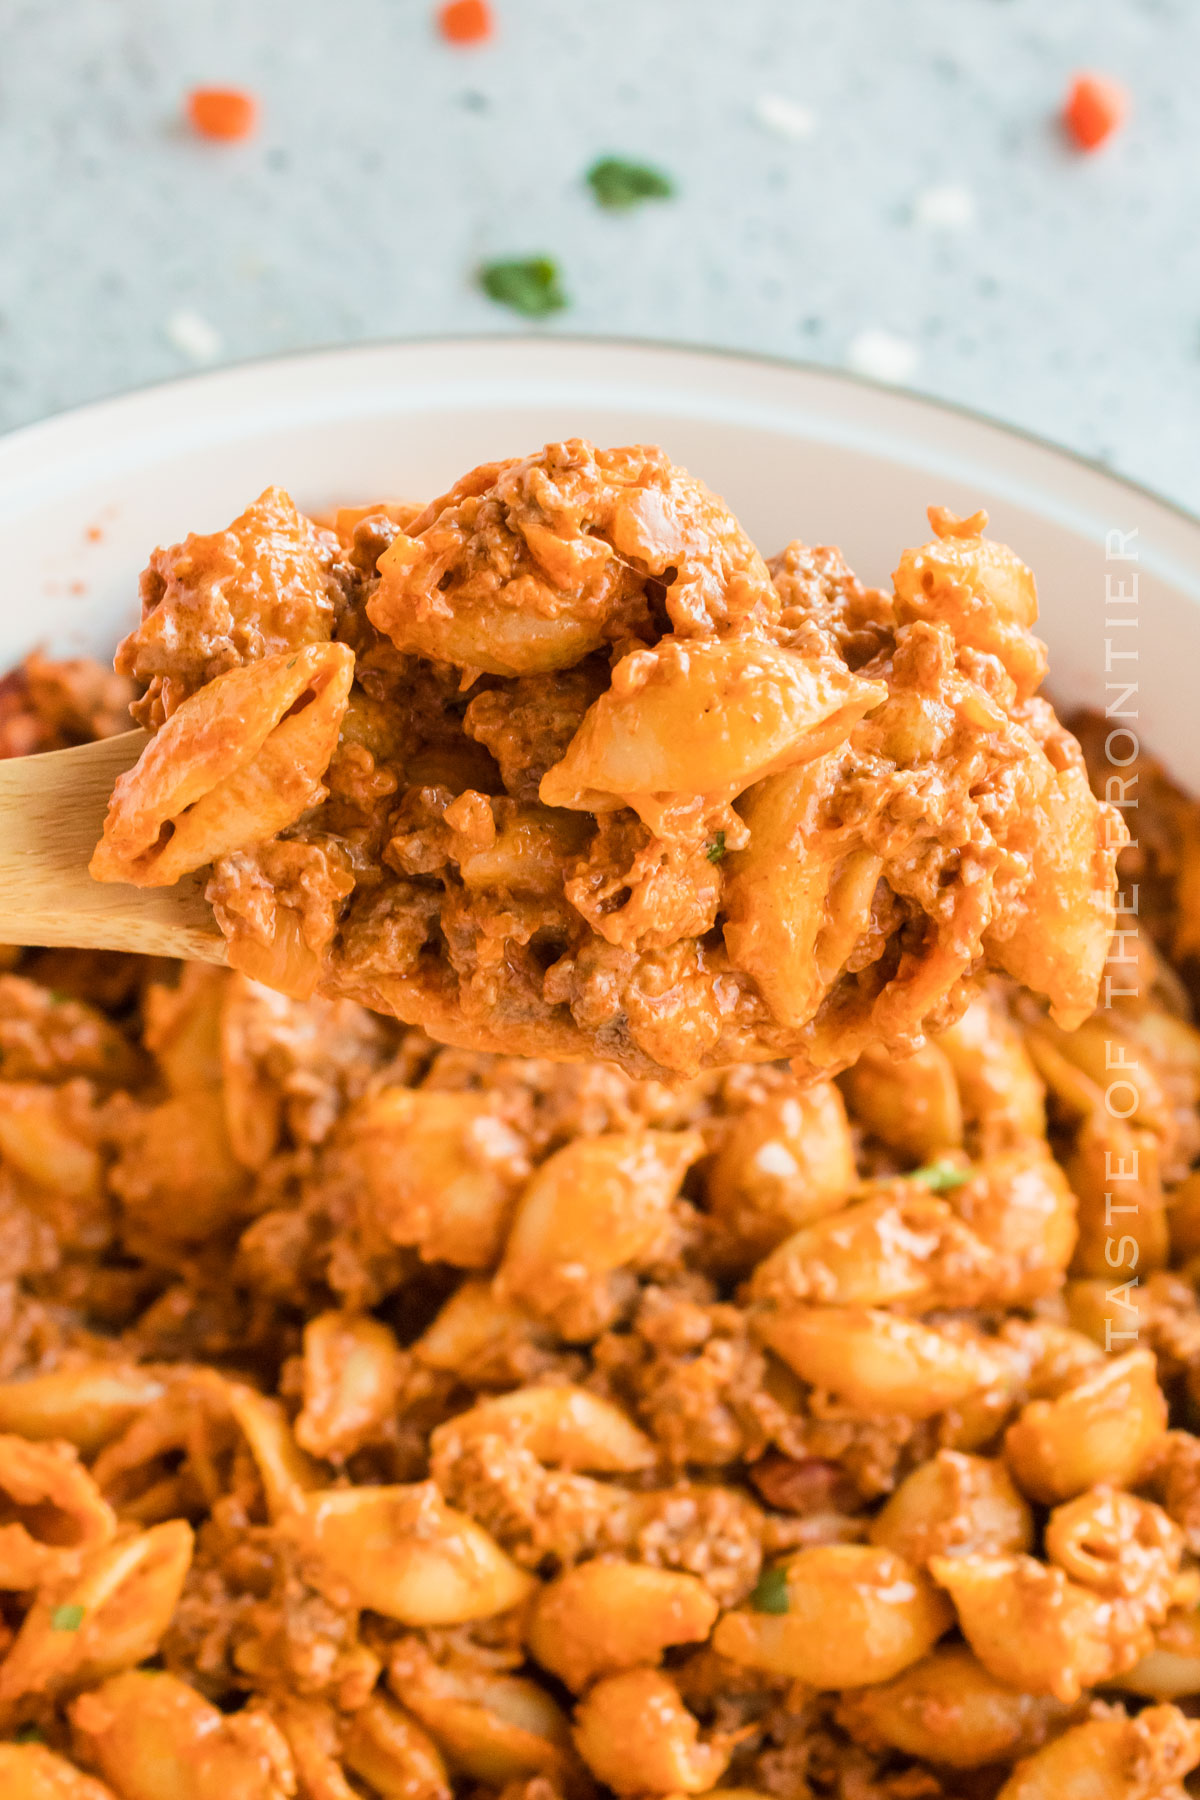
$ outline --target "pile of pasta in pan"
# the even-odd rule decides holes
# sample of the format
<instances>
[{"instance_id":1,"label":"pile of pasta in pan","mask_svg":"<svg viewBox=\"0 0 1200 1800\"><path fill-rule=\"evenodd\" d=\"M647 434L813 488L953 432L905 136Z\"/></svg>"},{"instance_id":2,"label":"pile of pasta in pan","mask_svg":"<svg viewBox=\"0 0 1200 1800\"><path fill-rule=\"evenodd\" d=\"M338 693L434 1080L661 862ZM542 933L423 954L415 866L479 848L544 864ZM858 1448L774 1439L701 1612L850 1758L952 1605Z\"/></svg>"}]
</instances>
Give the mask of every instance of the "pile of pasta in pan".
<instances>
[{"instance_id":1,"label":"pile of pasta in pan","mask_svg":"<svg viewBox=\"0 0 1200 1800\"><path fill-rule=\"evenodd\" d=\"M780 1058L658 1079L594 1058L565 1062L454 1047L342 994L280 992L239 970L62 951L6 952L0 980L0 1789L6 1800L565 1800L726 1793L812 1800L1182 1800L1200 1748L1200 1044L1191 1014L1200 972L1200 810L1141 761L1137 843L1122 853L1121 904L1140 906L1110 954L1108 1005L1069 1031L1040 996L999 974L965 983L942 1032L903 1058L874 1043L832 1079ZM147 675L143 649L187 567L149 575L147 619L120 676L36 656L0 684L0 754L21 754L119 730L129 700L145 719L184 717L188 675ZM232 852L224 906L263 928L279 906L303 921L315 857L343 866L316 830L254 853ZM860 670L880 653L878 602L825 555L792 548L775 578L817 583ZM406 857L463 852L475 812L439 813L447 758L473 754L428 729ZM373 812L381 771L362 677L328 790ZM291 770L304 733L321 731L336 666L299 649L281 722ZM487 685L461 702L501 767L518 736L519 692ZM254 625L259 668L313 587L278 545L272 576L282 612ZM379 509L339 522L352 555L376 559L404 522ZM399 654L381 636L353 654L398 682ZM1103 729L1077 727L1102 779ZM216 645L222 579L205 583ZM536 867L543 850L527 835L512 852ZM245 667L230 625L226 669Z\"/></svg>"},{"instance_id":2,"label":"pile of pasta in pan","mask_svg":"<svg viewBox=\"0 0 1200 1800\"><path fill-rule=\"evenodd\" d=\"M634 1076L665 1076L788 1056L811 1074L837 1072L871 1044L909 1050L962 1013L981 970L1001 970L1048 997L1059 1023L1079 1023L1095 1004L1109 927L1121 816L1091 795L1077 745L1037 690L1046 671L1033 575L1010 549L983 536L986 518L930 509L935 539L902 555L891 591L864 588L834 550L792 543L769 566L723 502L653 446L603 450L575 439L471 472L429 505L349 508L323 529L270 489L227 530L155 552L142 582L143 620L120 647L116 666L146 689L133 710L154 736L115 792L91 871L101 880L164 886L211 864L207 891L234 967L294 997L347 996L468 1049L617 1060Z\"/></svg>"}]
</instances>

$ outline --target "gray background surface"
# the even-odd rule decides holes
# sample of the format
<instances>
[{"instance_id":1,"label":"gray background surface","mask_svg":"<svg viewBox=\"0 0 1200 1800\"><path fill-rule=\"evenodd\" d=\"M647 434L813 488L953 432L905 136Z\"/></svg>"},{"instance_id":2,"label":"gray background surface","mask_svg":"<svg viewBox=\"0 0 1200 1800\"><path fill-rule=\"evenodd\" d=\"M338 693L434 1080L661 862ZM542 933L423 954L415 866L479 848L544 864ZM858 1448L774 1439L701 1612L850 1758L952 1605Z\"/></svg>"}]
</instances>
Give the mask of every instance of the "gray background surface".
<instances>
[{"instance_id":1,"label":"gray background surface","mask_svg":"<svg viewBox=\"0 0 1200 1800\"><path fill-rule=\"evenodd\" d=\"M839 366L860 359L863 332L889 333L910 385L1046 434L1200 509L1200 11L1194 0L495 0L499 34L487 47L457 51L439 41L425 0L0 0L0 428L206 362L362 338L527 329L471 285L481 258L546 251L559 260L573 304L544 329L653 337L752 349ZM1066 148L1056 114L1072 72L1083 66L1117 75L1132 91L1135 114L1121 137L1093 158ZM199 141L181 125L182 94L201 82L249 85L262 99L262 127L253 142L228 148ZM580 178L604 151L652 160L677 179L678 198L625 217L600 212ZM794 140L767 129L757 111L768 95L808 109L814 129ZM965 191L973 220L930 224L928 193L947 187Z\"/></svg>"}]
</instances>

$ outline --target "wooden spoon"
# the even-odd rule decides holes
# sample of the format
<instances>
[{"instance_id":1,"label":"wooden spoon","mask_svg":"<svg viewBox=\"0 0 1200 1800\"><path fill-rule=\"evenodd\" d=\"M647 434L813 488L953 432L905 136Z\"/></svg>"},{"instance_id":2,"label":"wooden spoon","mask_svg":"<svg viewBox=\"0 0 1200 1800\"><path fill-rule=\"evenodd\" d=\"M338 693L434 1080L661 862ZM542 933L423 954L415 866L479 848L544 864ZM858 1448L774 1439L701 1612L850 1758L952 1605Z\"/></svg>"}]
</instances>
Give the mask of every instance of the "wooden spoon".
<instances>
[{"instance_id":1,"label":"wooden spoon","mask_svg":"<svg viewBox=\"0 0 1200 1800\"><path fill-rule=\"evenodd\" d=\"M0 761L0 944L130 951L223 964L226 946L204 897L205 873L192 874L170 888L155 889L95 882L88 872L88 862L98 840L115 778L135 764L148 739L140 730L70 749Z\"/></svg>"}]
</instances>

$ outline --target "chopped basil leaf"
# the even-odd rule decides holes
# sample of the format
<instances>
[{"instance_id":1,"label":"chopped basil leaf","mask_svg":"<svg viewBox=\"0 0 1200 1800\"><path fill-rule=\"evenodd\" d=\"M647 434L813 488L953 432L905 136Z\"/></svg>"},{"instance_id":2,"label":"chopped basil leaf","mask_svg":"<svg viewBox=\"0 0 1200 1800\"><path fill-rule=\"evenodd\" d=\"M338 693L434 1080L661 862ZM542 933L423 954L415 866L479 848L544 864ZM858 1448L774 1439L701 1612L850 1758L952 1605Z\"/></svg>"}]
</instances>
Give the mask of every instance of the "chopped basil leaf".
<instances>
[{"instance_id":1,"label":"chopped basil leaf","mask_svg":"<svg viewBox=\"0 0 1200 1800\"><path fill-rule=\"evenodd\" d=\"M943 1159L911 1172L909 1179L920 1181L935 1193L944 1193L953 1191L970 1181L970 1171L963 1169L948 1161Z\"/></svg>"},{"instance_id":2,"label":"chopped basil leaf","mask_svg":"<svg viewBox=\"0 0 1200 1800\"><path fill-rule=\"evenodd\" d=\"M478 273L479 284L488 297L526 317L541 318L566 307L568 303L557 265L546 256L526 259L502 260L483 265Z\"/></svg>"},{"instance_id":3,"label":"chopped basil leaf","mask_svg":"<svg viewBox=\"0 0 1200 1800\"><path fill-rule=\"evenodd\" d=\"M58 1606L51 1615L51 1627L56 1631L77 1631L82 1623L85 1615L85 1609L82 1605L71 1603Z\"/></svg>"},{"instance_id":4,"label":"chopped basil leaf","mask_svg":"<svg viewBox=\"0 0 1200 1800\"><path fill-rule=\"evenodd\" d=\"M671 198L675 191L674 184L665 174L651 167L615 157L606 157L595 162L585 176L599 205L609 210L627 210L647 200Z\"/></svg>"},{"instance_id":5,"label":"chopped basil leaf","mask_svg":"<svg viewBox=\"0 0 1200 1800\"><path fill-rule=\"evenodd\" d=\"M706 855L709 862L715 864L721 861L726 853L726 835L724 831L718 831L715 835L713 841L707 846Z\"/></svg>"},{"instance_id":6,"label":"chopped basil leaf","mask_svg":"<svg viewBox=\"0 0 1200 1800\"><path fill-rule=\"evenodd\" d=\"M780 1565L764 1569L751 1596L751 1603L758 1612L780 1615L788 1612L787 1574L785 1566Z\"/></svg>"}]
</instances>

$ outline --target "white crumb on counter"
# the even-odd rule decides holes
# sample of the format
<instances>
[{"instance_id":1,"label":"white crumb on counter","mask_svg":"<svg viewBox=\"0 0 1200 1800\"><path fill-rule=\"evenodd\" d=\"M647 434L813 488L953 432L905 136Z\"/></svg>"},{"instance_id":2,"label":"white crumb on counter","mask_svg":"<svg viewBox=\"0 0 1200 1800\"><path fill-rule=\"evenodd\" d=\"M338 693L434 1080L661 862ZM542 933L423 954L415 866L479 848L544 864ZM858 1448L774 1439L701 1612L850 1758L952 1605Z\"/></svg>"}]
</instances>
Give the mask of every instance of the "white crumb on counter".
<instances>
[{"instance_id":1,"label":"white crumb on counter","mask_svg":"<svg viewBox=\"0 0 1200 1800\"><path fill-rule=\"evenodd\" d=\"M189 309L178 309L167 318L163 328L165 337L176 350L190 361L201 363L216 360L224 347L224 341L217 329L199 313Z\"/></svg>"},{"instance_id":2,"label":"white crumb on counter","mask_svg":"<svg viewBox=\"0 0 1200 1800\"><path fill-rule=\"evenodd\" d=\"M948 183L929 187L918 194L913 203L912 215L914 223L920 228L931 231L956 231L969 229L976 221L976 204L974 194L967 186L957 183Z\"/></svg>"},{"instance_id":3,"label":"white crumb on counter","mask_svg":"<svg viewBox=\"0 0 1200 1800\"><path fill-rule=\"evenodd\" d=\"M754 117L761 126L775 135L793 141L798 141L814 136L818 122L816 113L810 108L783 95L769 93L758 97L753 106Z\"/></svg>"},{"instance_id":4,"label":"white crumb on counter","mask_svg":"<svg viewBox=\"0 0 1200 1800\"><path fill-rule=\"evenodd\" d=\"M845 360L847 367L859 374L890 384L905 382L914 373L918 359L918 348L908 340L878 328L869 328L858 333L848 344Z\"/></svg>"}]
</instances>

